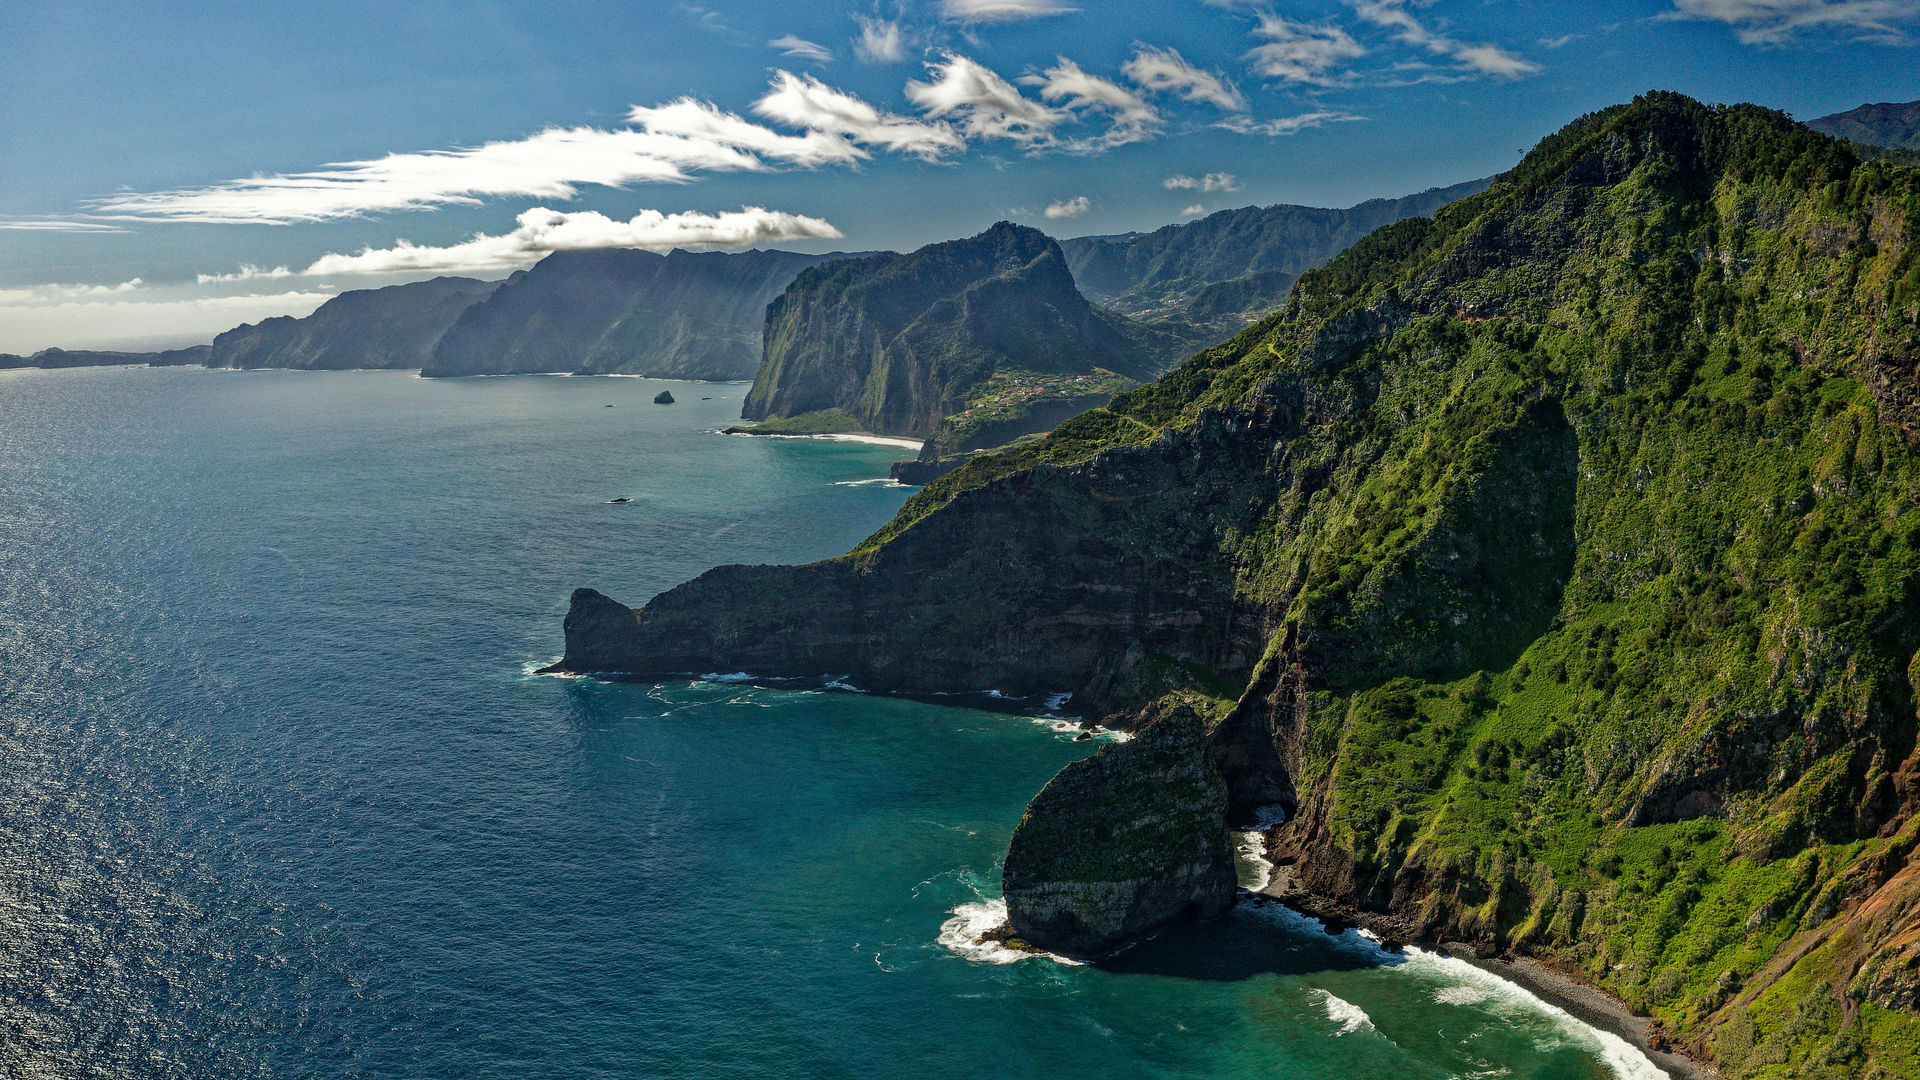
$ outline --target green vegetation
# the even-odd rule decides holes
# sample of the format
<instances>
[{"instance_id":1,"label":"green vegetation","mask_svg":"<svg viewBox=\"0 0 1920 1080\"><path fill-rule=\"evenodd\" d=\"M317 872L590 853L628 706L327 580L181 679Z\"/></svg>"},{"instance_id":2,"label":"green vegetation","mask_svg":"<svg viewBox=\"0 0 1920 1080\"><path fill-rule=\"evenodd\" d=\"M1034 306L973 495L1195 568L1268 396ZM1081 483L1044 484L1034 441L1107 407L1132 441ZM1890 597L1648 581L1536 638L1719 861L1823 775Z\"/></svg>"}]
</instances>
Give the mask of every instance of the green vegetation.
<instances>
[{"instance_id":1,"label":"green vegetation","mask_svg":"<svg viewBox=\"0 0 1920 1080\"><path fill-rule=\"evenodd\" d=\"M1003 369L995 371L971 389L962 409L943 418L931 438L936 453L942 457L1005 445L1022 436L1032 434L1105 403L1115 395L1140 385L1136 380L1098 367L1089 372L1061 374Z\"/></svg>"},{"instance_id":2,"label":"green vegetation","mask_svg":"<svg viewBox=\"0 0 1920 1080\"><path fill-rule=\"evenodd\" d=\"M728 433L741 433L797 435L866 433L867 429L855 418L838 409L828 408L789 417L772 417L753 425L728 428Z\"/></svg>"},{"instance_id":3,"label":"green vegetation","mask_svg":"<svg viewBox=\"0 0 1920 1080\"><path fill-rule=\"evenodd\" d=\"M1920 888L1899 875L1920 839L1909 825L1920 621L1920 473L1913 374L1920 350L1920 175L1753 107L1711 108L1674 95L1653 95L1571 124L1482 194L1378 231L1324 268L1303 274L1284 310L1033 445L976 460L926 488L856 554L869 556L960 496L1024 472L1079 468L1235 421L1275 432L1267 502L1217 538L1245 608L1262 613L1276 635L1260 672L1298 665L1310 692L1271 707L1299 732L1300 831L1317 849L1317 882L1364 908L1407 916L1425 932L1488 941L1572 964L1741 1078L1920 1076L1920 1023L1911 989ZM1164 657L1139 676L1144 686L1182 663Z\"/></svg>"}]
</instances>

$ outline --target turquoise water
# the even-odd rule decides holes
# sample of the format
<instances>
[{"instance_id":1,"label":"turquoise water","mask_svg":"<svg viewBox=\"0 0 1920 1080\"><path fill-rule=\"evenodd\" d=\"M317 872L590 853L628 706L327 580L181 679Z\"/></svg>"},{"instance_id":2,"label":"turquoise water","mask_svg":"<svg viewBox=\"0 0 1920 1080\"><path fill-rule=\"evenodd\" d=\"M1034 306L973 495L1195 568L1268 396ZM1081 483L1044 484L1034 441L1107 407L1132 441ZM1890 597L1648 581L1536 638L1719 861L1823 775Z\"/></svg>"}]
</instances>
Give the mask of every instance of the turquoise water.
<instances>
[{"instance_id":1,"label":"turquoise water","mask_svg":"<svg viewBox=\"0 0 1920 1080\"><path fill-rule=\"evenodd\" d=\"M1489 976L1424 954L1388 958L1360 937L1330 938L1284 910L1245 905L1228 921L1170 932L1101 969L1005 958L970 944L966 919L987 922L1006 836L1026 800L1061 765L1091 748L1024 717L868 696L718 683L614 684L526 675L556 653L568 590L583 583L635 602L719 562L807 560L841 552L885 520L909 492L877 481L899 451L831 442L720 437L745 388L570 377L427 381L400 374L88 369L0 372L0 1075L30 1077L976 1077L1599 1078L1648 1068ZM649 404L665 384L681 403Z\"/></svg>"}]
</instances>

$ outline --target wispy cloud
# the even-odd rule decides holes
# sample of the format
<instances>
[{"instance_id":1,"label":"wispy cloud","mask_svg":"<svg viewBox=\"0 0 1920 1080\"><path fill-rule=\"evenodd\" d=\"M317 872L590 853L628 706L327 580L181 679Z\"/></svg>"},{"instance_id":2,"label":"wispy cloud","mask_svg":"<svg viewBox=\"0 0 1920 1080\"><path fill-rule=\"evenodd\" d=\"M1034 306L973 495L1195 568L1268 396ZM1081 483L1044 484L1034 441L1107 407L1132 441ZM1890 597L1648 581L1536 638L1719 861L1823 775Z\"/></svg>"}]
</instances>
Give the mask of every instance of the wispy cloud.
<instances>
[{"instance_id":1,"label":"wispy cloud","mask_svg":"<svg viewBox=\"0 0 1920 1080\"><path fill-rule=\"evenodd\" d=\"M827 64L835 59L833 53L823 45L790 34L767 41L768 47L782 50L782 56L799 58Z\"/></svg>"},{"instance_id":2,"label":"wispy cloud","mask_svg":"<svg viewBox=\"0 0 1920 1080\"><path fill-rule=\"evenodd\" d=\"M1057 103L1076 113L1097 112L1109 116L1111 121L1106 131L1098 136L1065 141L1064 148L1079 152L1088 152L1146 140L1158 134L1161 124L1159 112L1138 94L1109 80L1087 73L1073 62L1062 57L1041 75L1022 77L1022 83L1037 86L1044 101Z\"/></svg>"},{"instance_id":3,"label":"wispy cloud","mask_svg":"<svg viewBox=\"0 0 1920 1080\"><path fill-rule=\"evenodd\" d=\"M106 223L43 218L26 218L22 219L0 219L0 231L38 231L84 233L123 233L129 231L123 227Z\"/></svg>"},{"instance_id":4,"label":"wispy cloud","mask_svg":"<svg viewBox=\"0 0 1920 1080\"><path fill-rule=\"evenodd\" d=\"M855 18L861 32L852 40L855 56L868 63L899 63L906 59L907 49L904 29L899 21L857 14Z\"/></svg>"},{"instance_id":5,"label":"wispy cloud","mask_svg":"<svg viewBox=\"0 0 1920 1080\"><path fill-rule=\"evenodd\" d=\"M928 122L880 111L856 96L827 85L812 77L777 71L768 93L752 105L755 114L792 126L930 160L964 149L965 143L950 125L943 122Z\"/></svg>"},{"instance_id":6,"label":"wispy cloud","mask_svg":"<svg viewBox=\"0 0 1920 1080\"><path fill-rule=\"evenodd\" d=\"M1898 44L1911 40L1910 30L1920 18L1920 0L1674 0L1674 9L1665 18L1717 21L1734 27L1739 41L1754 46L1784 46L1810 33L1835 33L1877 43Z\"/></svg>"},{"instance_id":7,"label":"wispy cloud","mask_svg":"<svg viewBox=\"0 0 1920 1080\"><path fill-rule=\"evenodd\" d=\"M1205 204L1195 203L1184 208L1180 211L1179 216L1184 217L1191 217L1201 215L1206 212Z\"/></svg>"},{"instance_id":8,"label":"wispy cloud","mask_svg":"<svg viewBox=\"0 0 1920 1080\"><path fill-rule=\"evenodd\" d=\"M797 136L779 133L690 98L658 107L636 107L629 118L635 127L611 130L588 128L550 129L524 139L488 143L476 148L390 154L380 159L334 163L309 172L261 175L200 188L118 195L98 201L94 210L116 218L222 223L285 223L324 221L387 211L428 209L449 204L476 204L486 197L519 196L553 200L573 199L581 185L622 186L635 182L685 182L698 172L765 171L772 162L805 167L857 161L862 154L845 140L815 132Z\"/></svg>"},{"instance_id":9,"label":"wispy cloud","mask_svg":"<svg viewBox=\"0 0 1920 1080\"><path fill-rule=\"evenodd\" d=\"M1365 118L1350 113L1328 110L1319 110L1266 121L1256 121L1249 118L1235 117L1222 121L1215 126L1245 134L1262 134L1270 136L1285 136L1334 123L1358 121Z\"/></svg>"},{"instance_id":10,"label":"wispy cloud","mask_svg":"<svg viewBox=\"0 0 1920 1080\"><path fill-rule=\"evenodd\" d=\"M1070 219L1082 216L1090 210L1091 204L1089 197L1082 195L1049 204L1043 211L1045 218L1053 220Z\"/></svg>"},{"instance_id":11,"label":"wispy cloud","mask_svg":"<svg viewBox=\"0 0 1920 1080\"><path fill-rule=\"evenodd\" d=\"M596 212L563 212L541 207L523 211L514 230L498 236L478 235L463 243L441 247L416 245L404 240L387 249L365 249L355 254L326 254L301 272L308 276L497 270L525 265L555 251L624 248L663 250L679 247L742 247L758 243L841 238L840 231L822 219L753 207L712 215L694 212L667 214L645 209L623 222Z\"/></svg>"},{"instance_id":12,"label":"wispy cloud","mask_svg":"<svg viewBox=\"0 0 1920 1080\"><path fill-rule=\"evenodd\" d=\"M1271 14L1262 14L1251 34L1263 43L1246 53L1252 69L1260 75L1292 83L1323 84L1331 82L1331 72L1346 62L1364 55L1367 51L1346 30L1331 22L1301 23Z\"/></svg>"},{"instance_id":13,"label":"wispy cloud","mask_svg":"<svg viewBox=\"0 0 1920 1080\"><path fill-rule=\"evenodd\" d=\"M1122 75L1147 92L1173 92L1190 101L1206 102L1228 111L1245 111L1246 103L1238 89L1221 75L1189 64L1175 49L1140 46L1122 68Z\"/></svg>"},{"instance_id":14,"label":"wispy cloud","mask_svg":"<svg viewBox=\"0 0 1920 1080\"><path fill-rule=\"evenodd\" d=\"M246 263L238 270L230 273L212 274L197 274L196 283L200 285L225 284L256 280L280 279L294 276L292 271L286 266L278 266L270 269Z\"/></svg>"},{"instance_id":15,"label":"wispy cloud","mask_svg":"<svg viewBox=\"0 0 1920 1080\"><path fill-rule=\"evenodd\" d=\"M1434 30L1408 10L1410 0L1352 0L1355 11L1361 20L1389 31L1400 42L1452 60L1475 74L1508 78L1518 78L1539 72L1539 66L1496 45L1464 42ZM1742 2L1742 0L1704 0L1704 2ZM1767 0L1743 0L1752 3L1761 3Z\"/></svg>"},{"instance_id":16,"label":"wispy cloud","mask_svg":"<svg viewBox=\"0 0 1920 1080\"><path fill-rule=\"evenodd\" d=\"M907 98L931 118L950 118L967 138L994 138L1032 145L1047 141L1056 127L1070 119L1069 113L1029 99L998 74L968 58L948 52L941 59L929 64L932 81L908 81L905 91Z\"/></svg>"},{"instance_id":17,"label":"wispy cloud","mask_svg":"<svg viewBox=\"0 0 1920 1080\"><path fill-rule=\"evenodd\" d=\"M1078 10L1056 0L941 0L941 13L950 20L965 22L1004 22L1065 14Z\"/></svg>"},{"instance_id":18,"label":"wispy cloud","mask_svg":"<svg viewBox=\"0 0 1920 1080\"><path fill-rule=\"evenodd\" d=\"M1207 174L1198 178L1182 174L1178 174L1166 178L1162 181L1163 187L1169 190L1191 190L1207 193L1240 191L1242 185L1233 174L1221 172Z\"/></svg>"},{"instance_id":19,"label":"wispy cloud","mask_svg":"<svg viewBox=\"0 0 1920 1080\"><path fill-rule=\"evenodd\" d=\"M147 287L143 279L137 277L114 285L46 284L17 288L0 288L0 306L34 306L123 296L138 292Z\"/></svg>"}]
</instances>

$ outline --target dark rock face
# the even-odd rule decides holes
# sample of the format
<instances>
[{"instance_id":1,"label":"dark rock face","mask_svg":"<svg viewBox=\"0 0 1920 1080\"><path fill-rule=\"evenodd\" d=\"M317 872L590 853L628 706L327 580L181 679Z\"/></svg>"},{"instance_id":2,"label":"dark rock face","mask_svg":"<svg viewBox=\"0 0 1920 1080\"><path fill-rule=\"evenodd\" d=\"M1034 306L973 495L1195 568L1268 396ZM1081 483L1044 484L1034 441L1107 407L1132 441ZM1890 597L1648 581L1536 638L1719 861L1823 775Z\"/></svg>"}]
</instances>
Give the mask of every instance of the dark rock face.
<instances>
[{"instance_id":1,"label":"dark rock face","mask_svg":"<svg viewBox=\"0 0 1920 1080\"><path fill-rule=\"evenodd\" d=\"M652 400L656 404L675 404L675 399L669 391L662 391Z\"/></svg>"},{"instance_id":2,"label":"dark rock face","mask_svg":"<svg viewBox=\"0 0 1920 1080\"><path fill-rule=\"evenodd\" d=\"M216 337L205 362L208 367L236 368L353 369L409 369L423 366L440 335L468 308L488 296L499 283L459 277L444 277L371 290L355 290L333 297L305 318L279 317L237 327Z\"/></svg>"},{"instance_id":3,"label":"dark rock face","mask_svg":"<svg viewBox=\"0 0 1920 1080\"><path fill-rule=\"evenodd\" d=\"M1142 327L1091 304L1079 293L1057 243L1036 230L1003 222L972 238L932 245L907 255L887 253L838 262L804 271L767 309L764 358L743 408L743 418L759 420L838 408L873 432L926 438L933 435L944 418L970 405L996 373L1025 373L1034 381L1100 371L1134 380L1152 377L1186 349L1186 341ZM1043 429L1062 417L1048 416L1000 436ZM1078 412L1104 401L1107 395L1080 403Z\"/></svg>"},{"instance_id":4,"label":"dark rock face","mask_svg":"<svg viewBox=\"0 0 1920 1080\"><path fill-rule=\"evenodd\" d=\"M1193 511L1195 500L1214 497L1241 508L1270 481L1256 467L1272 444L1263 429L1207 425L1187 438L1072 467L1037 469L970 491L875 550L801 567L722 566L659 596L623 620L607 613L605 598L583 589L567 622L565 669L659 675L729 669L786 677L849 676L854 684L877 691L925 692L993 688L1020 694L1073 692L1078 706L1098 713L1145 703L1125 679L1148 652L1245 674L1259 656L1266 616L1248 607L1235 617L1230 575L1213 555L1222 521Z\"/></svg>"},{"instance_id":5,"label":"dark rock face","mask_svg":"<svg viewBox=\"0 0 1920 1080\"><path fill-rule=\"evenodd\" d=\"M739 253L673 251L665 255L637 250L555 252L530 269L513 274L487 301L467 309L436 343L422 373L437 376L555 372L720 380L752 378L760 360L762 324L766 307L805 267L845 256L757 250Z\"/></svg>"},{"instance_id":6,"label":"dark rock face","mask_svg":"<svg viewBox=\"0 0 1920 1080\"><path fill-rule=\"evenodd\" d=\"M1237 891L1233 852L1225 822L1227 790L1211 761L1203 722L1191 707L1174 707L1155 714L1131 741L1109 746L1063 769L1033 800L1011 839L1002 882L1012 931L1030 944L1065 956L1093 960L1182 916L1216 917L1232 907Z\"/></svg>"}]
</instances>

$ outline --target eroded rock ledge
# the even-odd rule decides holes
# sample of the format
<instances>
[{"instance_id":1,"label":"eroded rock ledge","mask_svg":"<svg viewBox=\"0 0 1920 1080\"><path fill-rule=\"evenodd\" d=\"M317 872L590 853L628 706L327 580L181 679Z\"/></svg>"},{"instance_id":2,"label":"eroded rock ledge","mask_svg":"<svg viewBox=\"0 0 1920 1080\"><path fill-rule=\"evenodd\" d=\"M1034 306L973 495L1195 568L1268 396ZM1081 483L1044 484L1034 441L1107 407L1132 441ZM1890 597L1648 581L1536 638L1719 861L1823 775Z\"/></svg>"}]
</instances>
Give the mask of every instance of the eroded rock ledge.
<instances>
[{"instance_id":1,"label":"eroded rock ledge","mask_svg":"<svg viewBox=\"0 0 1920 1080\"><path fill-rule=\"evenodd\" d=\"M1226 825L1227 789L1211 758L1204 720L1188 705L1153 711L1133 740L1113 744L1064 768L1032 801L1012 837L1002 878L1012 931L1026 941L1071 958L1096 959L1185 915L1213 918L1232 908L1237 890L1234 857Z\"/></svg>"}]
</instances>

